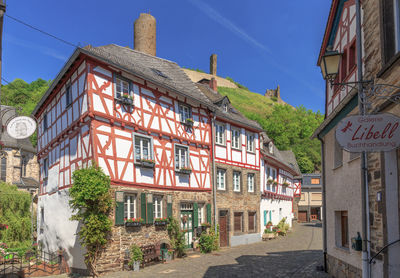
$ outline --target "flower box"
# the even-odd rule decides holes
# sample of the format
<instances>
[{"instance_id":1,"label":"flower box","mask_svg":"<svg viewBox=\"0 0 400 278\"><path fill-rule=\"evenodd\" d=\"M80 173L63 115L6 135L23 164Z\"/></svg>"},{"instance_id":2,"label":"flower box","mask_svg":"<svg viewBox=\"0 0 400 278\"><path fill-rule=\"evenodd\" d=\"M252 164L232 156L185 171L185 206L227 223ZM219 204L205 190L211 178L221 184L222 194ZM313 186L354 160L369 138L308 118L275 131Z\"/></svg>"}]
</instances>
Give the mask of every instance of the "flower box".
<instances>
[{"instance_id":1,"label":"flower box","mask_svg":"<svg viewBox=\"0 0 400 278\"><path fill-rule=\"evenodd\" d=\"M182 174L191 174L192 170L189 168L182 168L180 169L179 169L176 171Z\"/></svg>"},{"instance_id":2,"label":"flower box","mask_svg":"<svg viewBox=\"0 0 400 278\"><path fill-rule=\"evenodd\" d=\"M190 127L192 127L194 123L193 119L189 118L188 117L185 121L185 125L186 125Z\"/></svg>"},{"instance_id":3,"label":"flower box","mask_svg":"<svg viewBox=\"0 0 400 278\"><path fill-rule=\"evenodd\" d=\"M125 222L125 226L128 227L139 227L143 224L140 222Z\"/></svg>"},{"instance_id":4,"label":"flower box","mask_svg":"<svg viewBox=\"0 0 400 278\"><path fill-rule=\"evenodd\" d=\"M262 235L262 239L264 240L268 240L276 238L276 235L273 233L265 233Z\"/></svg>"},{"instance_id":5,"label":"flower box","mask_svg":"<svg viewBox=\"0 0 400 278\"><path fill-rule=\"evenodd\" d=\"M120 104L127 105L131 105L129 106L133 105L133 97L132 99L129 95L128 97L122 96L122 97L116 99Z\"/></svg>"},{"instance_id":6,"label":"flower box","mask_svg":"<svg viewBox=\"0 0 400 278\"><path fill-rule=\"evenodd\" d=\"M153 160L141 160L140 163L141 161L141 166L145 168L154 168L155 164L155 161Z\"/></svg>"},{"instance_id":7,"label":"flower box","mask_svg":"<svg viewBox=\"0 0 400 278\"><path fill-rule=\"evenodd\" d=\"M157 226L164 226L168 224L168 220L165 216L164 218L156 218L154 221L154 225Z\"/></svg>"}]
</instances>

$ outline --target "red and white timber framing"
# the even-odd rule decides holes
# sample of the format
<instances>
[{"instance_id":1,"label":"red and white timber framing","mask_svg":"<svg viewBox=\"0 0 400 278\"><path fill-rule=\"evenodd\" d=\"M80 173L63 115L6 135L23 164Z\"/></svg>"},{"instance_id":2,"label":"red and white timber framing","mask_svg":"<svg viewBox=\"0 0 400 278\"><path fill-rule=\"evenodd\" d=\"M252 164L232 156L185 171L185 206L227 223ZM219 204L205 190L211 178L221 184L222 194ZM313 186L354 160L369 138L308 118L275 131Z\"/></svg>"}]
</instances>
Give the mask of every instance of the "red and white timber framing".
<instances>
[{"instance_id":1,"label":"red and white timber framing","mask_svg":"<svg viewBox=\"0 0 400 278\"><path fill-rule=\"evenodd\" d=\"M333 50L337 50L341 53L343 53L343 62L342 62L339 70L339 74L335 82L338 83L353 82L357 80L356 49L356 15L355 0L349 0L344 3L341 13L337 28L335 40L333 42ZM326 93L327 91L326 102L326 107L327 115L329 115L345 97L350 92L351 88L348 86L343 87L337 86L330 86L327 82ZM324 41L324 50L328 45L328 37L326 37ZM330 25L334 24L334 17L332 17L328 23Z\"/></svg>"},{"instance_id":2,"label":"red and white timber framing","mask_svg":"<svg viewBox=\"0 0 400 278\"><path fill-rule=\"evenodd\" d=\"M216 122L225 126L225 130L224 137L225 144L219 144L215 143L215 162L239 167L259 171L260 169L260 135L259 133L260 131L247 126L246 127L237 123L232 123L226 119L217 117ZM232 148L232 129L236 129L240 130L240 138L239 142L240 146L239 148ZM247 151L247 134L250 134L254 135L254 151L252 152Z\"/></svg>"},{"instance_id":3,"label":"red and white timber framing","mask_svg":"<svg viewBox=\"0 0 400 278\"><path fill-rule=\"evenodd\" d=\"M198 103L191 102L184 97L159 87L147 81L109 67L108 65L81 54L84 58L77 61L62 80L63 84L58 85L38 114L39 129L38 134L38 150L41 167L41 182L43 186L43 159L49 156L49 172L47 184L54 187L54 174L50 177L50 171L54 168L59 175L56 189L71 186L71 177L73 170L93 160L110 176L112 184L130 186L176 190L211 191L210 159L211 155L211 120L207 108ZM155 166L152 175L134 164L134 134L143 134L153 139ZM132 81L133 89L134 107L122 105L115 101L114 77L116 73ZM183 176L175 173L174 144L188 145L190 167L193 172L189 175ZM181 123L179 116L179 103L188 104L192 109L193 127L189 128ZM71 84L73 96L73 105L65 107L65 83ZM48 129L43 131L43 115L47 113ZM41 194L46 194L49 190L41 186Z\"/></svg>"}]
</instances>

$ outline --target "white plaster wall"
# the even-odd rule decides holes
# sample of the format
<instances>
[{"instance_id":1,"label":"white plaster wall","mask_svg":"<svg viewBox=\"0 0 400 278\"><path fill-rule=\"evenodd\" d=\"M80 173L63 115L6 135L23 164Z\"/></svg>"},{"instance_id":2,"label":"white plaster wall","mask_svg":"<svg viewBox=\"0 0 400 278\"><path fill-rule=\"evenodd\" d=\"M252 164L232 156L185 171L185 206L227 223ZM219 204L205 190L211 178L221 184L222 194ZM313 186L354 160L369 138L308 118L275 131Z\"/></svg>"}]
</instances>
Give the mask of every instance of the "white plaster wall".
<instances>
[{"instance_id":1,"label":"white plaster wall","mask_svg":"<svg viewBox=\"0 0 400 278\"><path fill-rule=\"evenodd\" d=\"M286 217L286 224L287 222L291 228L292 226L293 215L292 208L292 201L282 200L274 200L267 198L261 198L260 207L260 220L261 226L260 233L262 234L263 233L265 228L264 223L264 210L268 211L267 220L268 223L269 219L269 211L272 211L271 220L273 224L273 225L277 225L282 218ZM279 214L280 209L282 209L281 217Z\"/></svg>"},{"instance_id":2,"label":"white plaster wall","mask_svg":"<svg viewBox=\"0 0 400 278\"><path fill-rule=\"evenodd\" d=\"M357 159L350 161L349 152L343 152L343 165L334 169L334 156L335 134L335 129L333 129L324 137L325 143L325 171L326 179L325 183L326 189L326 214L327 236L327 253L360 269L361 269L361 252L355 251L350 248L346 250L336 246L335 233L336 226L335 219L335 211L348 211L348 218L349 238L357 236L357 232L362 232L361 217L361 183L360 160Z\"/></svg>"},{"instance_id":3,"label":"white plaster wall","mask_svg":"<svg viewBox=\"0 0 400 278\"><path fill-rule=\"evenodd\" d=\"M58 191L54 194L40 196L38 200L38 221L37 225L38 229L38 242L42 243L45 251L56 252L60 247L64 249L67 255L66 258L68 265L75 268L86 269L83 255L85 251L79 242L79 238L76 234L78 230L78 222L69 220L72 214L71 210L68 203L69 202L68 189ZM41 208L44 208L44 221L41 220Z\"/></svg>"}]
</instances>

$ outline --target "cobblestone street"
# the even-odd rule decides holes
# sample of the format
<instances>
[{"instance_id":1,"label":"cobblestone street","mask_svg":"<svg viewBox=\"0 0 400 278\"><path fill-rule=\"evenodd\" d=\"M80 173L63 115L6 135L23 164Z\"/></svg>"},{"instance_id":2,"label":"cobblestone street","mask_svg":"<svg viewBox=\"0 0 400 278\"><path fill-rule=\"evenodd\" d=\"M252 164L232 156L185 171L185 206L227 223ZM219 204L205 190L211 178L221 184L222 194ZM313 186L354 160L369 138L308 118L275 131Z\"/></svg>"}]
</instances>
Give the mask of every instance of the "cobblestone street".
<instances>
[{"instance_id":1,"label":"cobblestone street","mask_svg":"<svg viewBox=\"0 0 400 278\"><path fill-rule=\"evenodd\" d=\"M139 273L127 272L117 272L109 274L106 277L173 277L329 277L326 273L317 271L316 267L323 264L322 256L322 229L321 224L310 224L297 224L294 231L285 237L265 242L223 249L217 252L205 255L199 254L189 254L189 256L183 259L177 259L171 262L164 264L158 264L141 269Z\"/></svg>"}]
</instances>

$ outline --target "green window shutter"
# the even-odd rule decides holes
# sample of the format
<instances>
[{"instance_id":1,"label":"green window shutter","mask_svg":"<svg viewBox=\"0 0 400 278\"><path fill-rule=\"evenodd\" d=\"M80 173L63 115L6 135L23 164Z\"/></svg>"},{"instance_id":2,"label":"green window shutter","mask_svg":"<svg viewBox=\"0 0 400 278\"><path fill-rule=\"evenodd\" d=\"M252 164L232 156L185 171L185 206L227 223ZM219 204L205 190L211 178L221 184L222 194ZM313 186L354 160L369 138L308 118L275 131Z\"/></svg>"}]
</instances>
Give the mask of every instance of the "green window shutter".
<instances>
[{"instance_id":1,"label":"green window shutter","mask_svg":"<svg viewBox=\"0 0 400 278\"><path fill-rule=\"evenodd\" d=\"M211 213L211 204L207 204L206 206L207 212L207 221L210 225L211 223L212 216Z\"/></svg>"},{"instance_id":2,"label":"green window shutter","mask_svg":"<svg viewBox=\"0 0 400 278\"><path fill-rule=\"evenodd\" d=\"M115 225L124 225L124 202L116 202L115 220ZM119 193L121 194L122 192L116 192L115 194L117 195ZM116 199L117 201L117 198Z\"/></svg>"},{"instance_id":3,"label":"green window shutter","mask_svg":"<svg viewBox=\"0 0 400 278\"><path fill-rule=\"evenodd\" d=\"M141 198L140 196L141 204L141 218L146 222L146 195L145 193L141 193Z\"/></svg>"},{"instance_id":4,"label":"green window shutter","mask_svg":"<svg viewBox=\"0 0 400 278\"><path fill-rule=\"evenodd\" d=\"M172 217L172 203L167 203L167 215L168 217Z\"/></svg>"},{"instance_id":5,"label":"green window shutter","mask_svg":"<svg viewBox=\"0 0 400 278\"><path fill-rule=\"evenodd\" d=\"M195 203L193 205L193 224L195 228L198 227L199 223L198 222L199 218L198 220L198 205L199 204Z\"/></svg>"},{"instance_id":6,"label":"green window shutter","mask_svg":"<svg viewBox=\"0 0 400 278\"><path fill-rule=\"evenodd\" d=\"M268 211L264 210L264 226L268 225L267 224L267 212Z\"/></svg>"},{"instance_id":7,"label":"green window shutter","mask_svg":"<svg viewBox=\"0 0 400 278\"><path fill-rule=\"evenodd\" d=\"M153 203L148 202L147 205L147 222L145 223L149 224L153 224Z\"/></svg>"}]
</instances>

